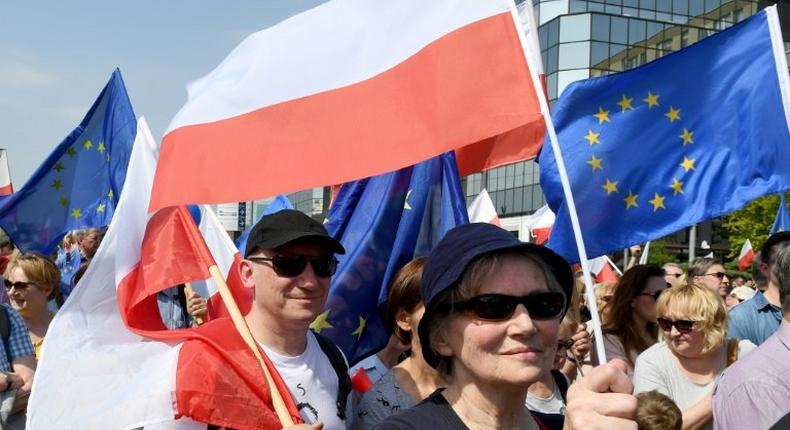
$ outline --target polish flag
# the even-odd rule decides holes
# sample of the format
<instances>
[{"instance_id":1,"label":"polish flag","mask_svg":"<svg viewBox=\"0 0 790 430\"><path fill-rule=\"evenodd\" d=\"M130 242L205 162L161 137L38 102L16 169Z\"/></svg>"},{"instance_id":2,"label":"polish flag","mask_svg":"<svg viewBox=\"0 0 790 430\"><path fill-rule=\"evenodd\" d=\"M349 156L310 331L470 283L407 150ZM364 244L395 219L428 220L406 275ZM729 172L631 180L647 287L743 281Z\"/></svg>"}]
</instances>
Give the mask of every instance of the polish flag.
<instances>
[{"instance_id":1,"label":"polish flag","mask_svg":"<svg viewBox=\"0 0 790 430\"><path fill-rule=\"evenodd\" d=\"M0 149L0 197L4 197L9 195L13 193L13 188L10 173L8 161L7 150L3 149Z\"/></svg>"},{"instance_id":2,"label":"polish flag","mask_svg":"<svg viewBox=\"0 0 790 430\"><path fill-rule=\"evenodd\" d=\"M497 226L501 226L495 207L486 189L483 189L479 194L472 202L468 208L469 221L473 223L476 222L480 222L493 224Z\"/></svg>"},{"instance_id":3,"label":"polish flag","mask_svg":"<svg viewBox=\"0 0 790 430\"><path fill-rule=\"evenodd\" d=\"M188 212L184 207L168 208L148 216L147 211L156 162L153 140L145 122L141 118L130 160L126 184L108 231L80 284L51 323L38 366L29 403L27 429L73 428L90 429L206 429L205 423L242 429L278 429L282 427L273 410L270 393L256 362L226 318L219 318L196 329L165 330L158 311L156 293L173 285L208 278L208 266L215 262ZM299 416L285 386L271 363L265 360L274 378L274 386L284 397L289 414L298 423Z\"/></svg>"},{"instance_id":4,"label":"polish flag","mask_svg":"<svg viewBox=\"0 0 790 430\"><path fill-rule=\"evenodd\" d=\"M589 261L590 272L595 276L595 283L616 283L618 279L617 275L611 265L609 259L605 256L600 256Z\"/></svg>"},{"instance_id":5,"label":"polish flag","mask_svg":"<svg viewBox=\"0 0 790 430\"><path fill-rule=\"evenodd\" d=\"M525 224L529 230L531 237L535 239L535 243L539 244L543 244L547 242L552 228L555 221L555 215L546 204L531 215L525 219Z\"/></svg>"},{"instance_id":6,"label":"polish flag","mask_svg":"<svg viewBox=\"0 0 790 430\"><path fill-rule=\"evenodd\" d=\"M750 266L753 260L755 254L752 247L751 243L748 238L743 245L740 251L738 258L738 267L739 271L743 271Z\"/></svg>"},{"instance_id":7,"label":"polish flag","mask_svg":"<svg viewBox=\"0 0 790 430\"><path fill-rule=\"evenodd\" d=\"M473 153L472 159L522 159L534 157L545 133L536 88L525 55L526 42L513 0L403 0L384 2L361 0L333 0L248 37L211 73L189 85L187 102L172 121L164 137L149 211L180 204L243 201L280 193L345 182L408 166L442 153L478 143L489 149ZM470 158L459 153L461 171L467 173L482 166L464 167ZM194 175L205 170L225 172L219 183L213 175ZM482 168L497 166L503 161L492 161Z\"/></svg>"}]
</instances>

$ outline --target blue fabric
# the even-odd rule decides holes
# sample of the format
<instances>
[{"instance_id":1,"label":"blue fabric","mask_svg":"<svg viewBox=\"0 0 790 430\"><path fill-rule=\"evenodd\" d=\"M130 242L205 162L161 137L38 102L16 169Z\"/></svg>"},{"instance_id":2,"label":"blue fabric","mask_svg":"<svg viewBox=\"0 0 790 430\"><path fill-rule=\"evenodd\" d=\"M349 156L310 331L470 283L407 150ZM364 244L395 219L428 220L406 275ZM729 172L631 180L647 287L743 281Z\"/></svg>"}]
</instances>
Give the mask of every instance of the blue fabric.
<instances>
[{"instance_id":1,"label":"blue fabric","mask_svg":"<svg viewBox=\"0 0 790 430\"><path fill-rule=\"evenodd\" d=\"M51 254L64 234L71 230L106 226L110 222L124 184L128 162L136 132L136 120L120 72L116 68L107 84L82 121L55 149L38 168L24 186L8 198L4 199L0 208L0 225L8 234L16 245L25 252L37 251L46 255Z\"/></svg>"},{"instance_id":2,"label":"blue fabric","mask_svg":"<svg viewBox=\"0 0 790 430\"><path fill-rule=\"evenodd\" d=\"M780 193L780 205L778 209L776 217L769 235L772 235L790 229L790 212L788 212L788 208L785 199L784 193Z\"/></svg>"},{"instance_id":3,"label":"blue fabric","mask_svg":"<svg viewBox=\"0 0 790 430\"><path fill-rule=\"evenodd\" d=\"M27 328L22 318L10 305L4 304L0 304L5 307L9 317L10 325L9 344L12 360L27 356L34 356L34 350L33 345L29 337ZM3 350L0 354L0 371L12 371L12 365L8 361L5 351L5 345L0 343Z\"/></svg>"},{"instance_id":4,"label":"blue fabric","mask_svg":"<svg viewBox=\"0 0 790 430\"><path fill-rule=\"evenodd\" d=\"M661 237L698 222L731 212L760 196L790 188L790 157L786 148L790 139L765 12L761 11L749 19L687 48L630 71L572 83L554 106L553 116L574 197L588 256L595 257ZM547 141L539 157L542 187L550 207L557 216L548 245L571 262L579 262L575 240L553 152Z\"/></svg>"},{"instance_id":5,"label":"blue fabric","mask_svg":"<svg viewBox=\"0 0 790 430\"><path fill-rule=\"evenodd\" d=\"M332 279L329 296L324 312L313 325L314 329L333 340L343 351L353 364L383 348L390 337L383 325L380 310L386 299L390 280L401 267L415 257L427 255L449 229L457 225L469 223L454 154L447 153L411 167L343 185L329 213L326 226L329 233L340 241L348 252L339 258L338 271Z\"/></svg>"},{"instance_id":6,"label":"blue fabric","mask_svg":"<svg viewBox=\"0 0 790 430\"><path fill-rule=\"evenodd\" d=\"M59 268L61 276L60 285L60 289L64 299L69 296L74 286L72 281L82 262L82 257L78 245L72 245L71 251L67 252L65 248L61 246L58 246L57 251L57 256L55 262L56 266Z\"/></svg>"},{"instance_id":7,"label":"blue fabric","mask_svg":"<svg viewBox=\"0 0 790 430\"><path fill-rule=\"evenodd\" d=\"M191 318L188 313L186 307L185 296L181 296L179 291L182 287L176 286L160 291L157 295L157 301L164 325L170 330L189 327L191 324Z\"/></svg>"},{"instance_id":8,"label":"blue fabric","mask_svg":"<svg viewBox=\"0 0 790 430\"><path fill-rule=\"evenodd\" d=\"M285 195L278 195L264 210L259 216L255 224L257 224L263 216L277 212L284 209L294 209L293 205ZM236 247L242 254L246 254L246 245L251 231L254 224L247 229L236 239Z\"/></svg>"},{"instance_id":9,"label":"blue fabric","mask_svg":"<svg viewBox=\"0 0 790 430\"><path fill-rule=\"evenodd\" d=\"M783 312L780 308L769 303L762 292L757 292L753 297L739 304L730 310L728 316L728 337L732 337L749 340L756 345L760 345L777 330L783 317Z\"/></svg>"}]
</instances>

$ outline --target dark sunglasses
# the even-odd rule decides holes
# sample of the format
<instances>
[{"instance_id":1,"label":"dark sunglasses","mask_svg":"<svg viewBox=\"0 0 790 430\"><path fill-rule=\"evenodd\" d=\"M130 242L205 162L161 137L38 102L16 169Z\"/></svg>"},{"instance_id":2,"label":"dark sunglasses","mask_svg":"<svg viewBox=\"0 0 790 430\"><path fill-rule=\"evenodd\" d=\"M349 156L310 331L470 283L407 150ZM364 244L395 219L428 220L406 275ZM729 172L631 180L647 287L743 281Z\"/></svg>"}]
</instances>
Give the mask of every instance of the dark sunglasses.
<instances>
[{"instance_id":1,"label":"dark sunglasses","mask_svg":"<svg viewBox=\"0 0 790 430\"><path fill-rule=\"evenodd\" d=\"M704 275L709 276L714 276L718 278L719 279L723 279L726 275L726 273L724 272L714 272L712 273L707 273Z\"/></svg>"},{"instance_id":2,"label":"dark sunglasses","mask_svg":"<svg viewBox=\"0 0 790 430\"><path fill-rule=\"evenodd\" d=\"M693 329L695 321L683 320L679 320L673 321L666 319L662 318L658 318L657 322L661 329L666 332L670 332L673 326L674 326L679 333L685 334L690 333Z\"/></svg>"},{"instance_id":3,"label":"dark sunglasses","mask_svg":"<svg viewBox=\"0 0 790 430\"><path fill-rule=\"evenodd\" d=\"M660 290L650 293L641 293L638 295L643 296L650 296L655 300L657 301L660 296L663 292L665 290Z\"/></svg>"},{"instance_id":4,"label":"dark sunglasses","mask_svg":"<svg viewBox=\"0 0 790 430\"><path fill-rule=\"evenodd\" d=\"M274 270L277 275L285 277L295 277L302 274L308 263L312 266L313 271L317 277L326 278L330 277L335 274L337 268L338 260L333 256L329 255L319 256L297 255L276 255L270 258L266 257L249 257L248 260L255 262L267 261L271 263Z\"/></svg>"},{"instance_id":5,"label":"dark sunglasses","mask_svg":"<svg viewBox=\"0 0 790 430\"><path fill-rule=\"evenodd\" d=\"M6 279L4 281L5 288L10 291L13 288L17 289L15 290L23 291L30 287L34 286L36 284L29 282L11 282L10 280Z\"/></svg>"},{"instance_id":6,"label":"dark sunglasses","mask_svg":"<svg viewBox=\"0 0 790 430\"><path fill-rule=\"evenodd\" d=\"M511 318L518 304L523 304L532 319L544 320L558 318L565 309L565 295L559 292L543 292L520 297L500 294L486 294L474 297L466 301L455 303L455 310L471 313L478 319L489 321L503 321Z\"/></svg>"}]
</instances>

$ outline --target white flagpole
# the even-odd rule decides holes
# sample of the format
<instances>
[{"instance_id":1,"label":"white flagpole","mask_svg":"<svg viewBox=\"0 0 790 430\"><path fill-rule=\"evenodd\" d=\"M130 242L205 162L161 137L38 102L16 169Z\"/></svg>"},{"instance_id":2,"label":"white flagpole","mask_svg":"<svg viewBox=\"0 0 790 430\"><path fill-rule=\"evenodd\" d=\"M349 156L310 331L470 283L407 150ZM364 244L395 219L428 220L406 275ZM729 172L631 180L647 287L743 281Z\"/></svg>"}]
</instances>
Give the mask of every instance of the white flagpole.
<instances>
[{"instance_id":1,"label":"white flagpole","mask_svg":"<svg viewBox=\"0 0 790 430\"><path fill-rule=\"evenodd\" d=\"M600 363L606 363L606 357L600 320L587 256L567 173L555 130L551 118L547 100L542 85L528 54L528 47L518 11L514 0L510 0L511 13L525 57L531 77L539 102L542 114L544 118L558 169L578 249L586 287L585 292L589 309L591 314L595 338L596 348ZM528 13L532 21L528 23L530 32L537 32L531 8ZM526 7L532 8L532 0L526 0Z\"/></svg>"},{"instance_id":2,"label":"white flagpole","mask_svg":"<svg viewBox=\"0 0 790 430\"><path fill-rule=\"evenodd\" d=\"M649 240L648 243L647 241L640 257L639 264L643 265L648 263L648 256L651 242Z\"/></svg>"}]
</instances>

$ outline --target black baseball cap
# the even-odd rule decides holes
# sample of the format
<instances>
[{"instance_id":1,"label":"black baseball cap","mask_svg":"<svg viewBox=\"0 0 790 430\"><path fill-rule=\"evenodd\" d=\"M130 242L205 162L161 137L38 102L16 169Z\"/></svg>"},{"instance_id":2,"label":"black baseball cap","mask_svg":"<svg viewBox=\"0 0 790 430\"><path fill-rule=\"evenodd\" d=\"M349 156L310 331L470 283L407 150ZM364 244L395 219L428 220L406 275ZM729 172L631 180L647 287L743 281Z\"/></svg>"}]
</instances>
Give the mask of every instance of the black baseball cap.
<instances>
[{"instance_id":1,"label":"black baseball cap","mask_svg":"<svg viewBox=\"0 0 790 430\"><path fill-rule=\"evenodd\" d=\"M332 237L321 223L301 212L291 209L285 209L263 217L252 229L246 245L245 256L249 255L257 249L274 249L300 239L309 239L317 243L325 244L330 251L337 254L345 254L345 250L341 243Z\"/></svg>"},{"instance_id":2,"label":"black baseball cap","mask_svg":"<svg viewBox=\"0 0 790 430\"><path fill-rule=\"evenodd\" d=\"M418 331L424 358L434 368L438 363L438 358L430 346L428 328L438 304L435 300L438 295L447 289L456 287L467 268L475 260L489 254L515 250L523 250L531 252L543 260L548 266L564 291L566 298L566 310L569 308L574 286L574 277L570 266L564 258L544 246L522 242L509 232L492 224L484 223L473 223L459 226L450 230L431 252L427 258L421 282L421 293L425 307L425 312L419 324Z\"/></svg>"}]
</instances>

